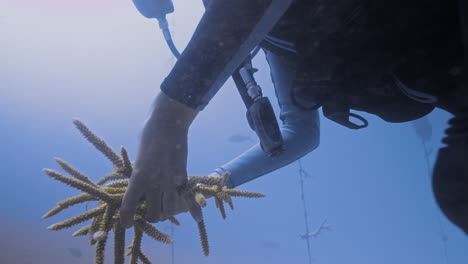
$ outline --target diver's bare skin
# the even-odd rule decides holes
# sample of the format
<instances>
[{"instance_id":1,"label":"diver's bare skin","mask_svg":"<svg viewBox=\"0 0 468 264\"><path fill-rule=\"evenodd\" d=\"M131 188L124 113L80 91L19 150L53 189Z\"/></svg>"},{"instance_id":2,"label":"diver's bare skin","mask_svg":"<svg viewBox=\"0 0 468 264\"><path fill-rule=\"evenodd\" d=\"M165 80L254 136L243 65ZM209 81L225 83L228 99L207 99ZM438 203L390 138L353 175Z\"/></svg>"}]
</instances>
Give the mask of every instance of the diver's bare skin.
<instances>
[{"instance_id":1,"label":"diver's bare skin","mask_svg":"<svg viewBox=\"0 0 468 264\"><path fill-rule=\"evenodd\" d=\"M191 212L197 222L200 218L198 204L188 204L183 197L179 195L177 191L179 187L187 182L187 173L186 169L187 157L187 137L189 126L199 112L170 98L161 92L157 97L154 106L153 112L144 127L132 175L122 203L121 214L121 223L126 228L131 227L133 223L133 217L141 198L145 197L148 208L147 219L152 222L157 222L165 216L177 214L191 209Z\"/></svg>"}]
</instances>

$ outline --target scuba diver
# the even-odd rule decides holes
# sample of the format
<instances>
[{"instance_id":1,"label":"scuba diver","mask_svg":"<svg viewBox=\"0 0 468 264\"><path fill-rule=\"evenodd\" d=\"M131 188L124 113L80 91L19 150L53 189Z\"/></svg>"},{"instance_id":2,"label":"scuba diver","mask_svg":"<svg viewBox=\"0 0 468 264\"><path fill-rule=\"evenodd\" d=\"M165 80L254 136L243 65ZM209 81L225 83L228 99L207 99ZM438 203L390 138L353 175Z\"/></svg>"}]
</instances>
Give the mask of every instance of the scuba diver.
<instances>
[{"instance_id":1,"label":"scuba diver","mask_svg":"<svg viewBox=\"0 0 468 264\"><path fill-rule=\"evenodd\" d=\"M252 51L259 45L265 50L272 74L284 124L280 130L285 149L269 152L266 139L234 160L217 169L215 173L231 172L232 176L228 186L234 187L290 163L311 151L318 145L319 129L317 109L321 108L326 117L353 130L367 127L367 121L350 110L357 110L374 114L389 122L403 122L415 120L428 114L436 107L446 110L454 115L444 141L447 146L440 149L433 174L433 190L439 207L452 222L468 233L468 119L468 102L466 58L468 48L467 7L463 0L417 0L413 1L397 0L341 0L332 2L323 0L247 0L225 1L214 0L207 3L207 8L184 52L161 85L161 91L156 99L150 116L145 123L131 179L123 200L121 211L121 222L124 227L131 227L137 205L144 198L148 206L147 219L155 222L169 215L189 211L196 221L201 221L201 208L191 199L187 199L177 191L187 182L187 135L191 123L231 75L235 77L249 61ZM170 12L171 1L155 0L133 0L143 16L160 19ZM249 122L262 140L262 126L254 126L265 112L252 110ZM353 123L352 119L359 120L362 124ZM161 3L170 3L161 9Z\"/></svg>"}]
</instances>

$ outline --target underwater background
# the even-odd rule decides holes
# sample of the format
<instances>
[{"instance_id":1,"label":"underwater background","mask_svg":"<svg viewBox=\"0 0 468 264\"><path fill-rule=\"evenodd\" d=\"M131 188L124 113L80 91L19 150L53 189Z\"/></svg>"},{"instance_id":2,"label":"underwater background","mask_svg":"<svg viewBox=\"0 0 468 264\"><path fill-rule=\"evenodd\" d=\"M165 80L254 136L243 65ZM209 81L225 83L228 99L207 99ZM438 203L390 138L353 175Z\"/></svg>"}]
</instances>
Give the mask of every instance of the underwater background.
<instances>
[{"instance_id":1,"label":"underwater background","mask_svg":"<svg viewBox=\"0 0 468 264\"><path fill-rule=\"evenodd\" d=\"M160 84L175 62L160 33L156 21L141 17L130 0L71 1L67 0L17 0L0 2L0 156L2 189L0 193L0 263L36 264L49 263L93 263L94 250L85 237L75 238L70 235L76 230L48 231L47 226L84 211L86 206L78 206L50 219L40 218L58 202L80 192L50 179L42 172L43 168L59 169L52 158L59 157L68 161L94 180L112 171L111 164L82 137L72 124L72 118L79 118L115 149L125 145L134 160L139 134ZM161 230L174 236L175 242L172 247L145 238L143 249L154 263L171 264L198 263L248 264L309 263L306 240L301 238L307 227L312 231L326 219L331 228L310 239L310 252L314 263L333 264L349 263L370 264L449 264L468 263L468 238L442 215L433 198L430 182L430 172L450 114L437 110L418 122L391 125L371 115L363 114L370 122L369 128L355 132L321 117L321 142L319 148L300 160L307 174L303 183L308 222L304 218L299 169L297 162L239 187L239 189L265 193L268 197L259 199L235 199L235 211L228 210L228 218L223 221L211 200L204 212L211 245L211 254L206 258L201 251L196 224L187 213L180 216L181 226L173 227L168 222L155 225ZM251 146L256 139L245 118L245 108L233 83L230 79L192 125L189 135L189 175L207 175ZM203 12L202 2L175 0L176 13L168 17L178 49L185 46ZM253 65L261 70L256 75L257 80L278 111L267 64L261 51ZM112 263L112 247L110 242L105 263Z\"/></svg>"}]
</instances>

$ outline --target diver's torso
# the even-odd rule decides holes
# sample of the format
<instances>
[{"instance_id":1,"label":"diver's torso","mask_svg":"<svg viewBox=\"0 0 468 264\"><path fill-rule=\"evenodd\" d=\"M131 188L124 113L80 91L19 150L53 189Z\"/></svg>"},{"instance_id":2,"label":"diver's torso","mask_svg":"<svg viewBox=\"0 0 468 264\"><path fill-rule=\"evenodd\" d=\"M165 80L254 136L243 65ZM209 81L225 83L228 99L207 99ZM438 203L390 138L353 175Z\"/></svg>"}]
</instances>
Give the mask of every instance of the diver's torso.
<instances>
[{"instance_id":1,"label":"diver's torso","mask_svg":"<svg viewBox=\"0 0 468 264\"><path fill-rule=\"evenodd\" d=\"M295 43L296 50L301 59L298 79L309 84L305 93L311 98L318 101L343 99L348 101L356 99L354 108L366 108L378 98L394 98L399 95L393 84L391 75L396 74L407 84L414 88L430 91L438 89L436 80L422 83L420 79L429 79L441 72L446 70L462 56L462 50L457 5L457 0L377 0L296 0L270 33L271 36ZM267 44L263 47L278 54L286 52ZM419 83L430 84L423 87L416 87Z\"/></svg>"},{"instance_id":2,"label":"diver's torso","mask_svg":"<svg viewBox=\"0 0 468 264\"><path fill-rule=\"evenodd\" d=\"M459 26L457 4L457 0L353 0L295 0L279 22L275 26L269 35L296 43L299 53L305 55L314 55L329 50L336 54L351 56L356 53L363 54L376 51L382 56L399 54L451 46L450 41L458 40Z\"/></svg>"}]
</instances>

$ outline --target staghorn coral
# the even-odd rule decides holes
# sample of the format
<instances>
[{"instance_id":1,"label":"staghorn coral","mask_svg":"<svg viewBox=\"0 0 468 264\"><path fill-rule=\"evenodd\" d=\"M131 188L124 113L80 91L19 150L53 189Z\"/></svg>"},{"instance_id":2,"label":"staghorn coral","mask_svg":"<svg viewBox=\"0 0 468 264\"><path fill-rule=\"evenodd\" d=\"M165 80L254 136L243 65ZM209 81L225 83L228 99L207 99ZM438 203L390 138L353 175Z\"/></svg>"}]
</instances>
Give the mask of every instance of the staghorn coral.
<instances>
[{"instance_id":1,"label":"staghorn coral","mask_svg":"<svg viewBox=\"0 0 468 264\"><path fill-rule=\"evenodd\" d=\"M45 174L54 179L81 191L85 193L60 201L55 207L45 214L42 218L49 218L74 205L95 201L98 202L97 206L79 215L48 227L49 230L58 230L67 229L90 220L91 224L85 226L72 234L76 237L88 235L90 244L95 246L95 264L104 264L104 254L110 231L114 233L114 263L119 264L125 263L125 256L130 256L130 263L135 264L140 261L145 264L151 262L141 249L142 238L145 234L157 241L164 243L173 243L173 239L156 228L145 220L146 206L144 199L136 210L133 240L130 246L128 246L129 251L125 254L125 229L120 225L119 212L122 200L128 184L128 180L132 173L132 165L126 149L122 147L120 156L108 146L106 142L98 137L79 120L74 120L75 125L81 133L91 144L108 158L112 163L114 171L95 182L63 160L56 158L58 164L70 177L50 169L44 169ZM207 204L206 200L214 197L217 208L221 211L222 218L226 218L224 203L226 203L233 209L232 197L246 197L253 198L264 197L262 193L249 192L229 189L224 186L230 174L226 173L220 177L198 176L189 176L188 183L180 189L180 193L203 207ZM204 219L198 225L202 248L204 255L209 256L209 246L207 233ZM173 216L167 216L163 221L167 220L176 225L180 225L179 221Z\"/></svg>"}]
</instances>

